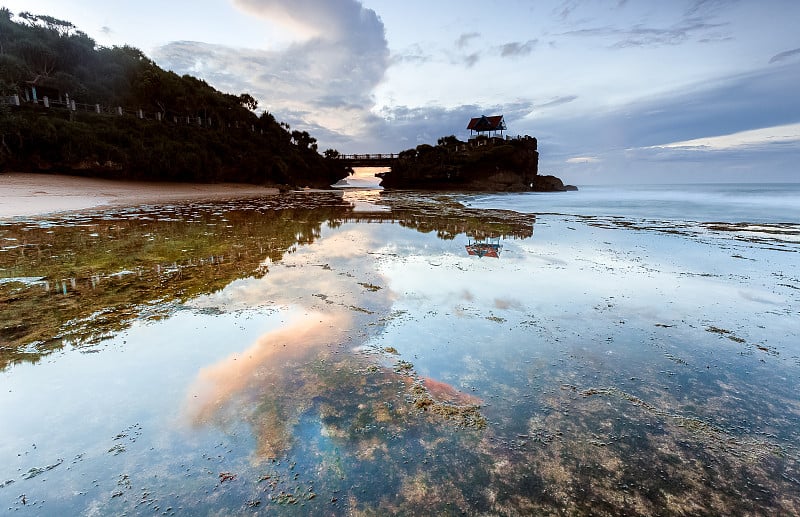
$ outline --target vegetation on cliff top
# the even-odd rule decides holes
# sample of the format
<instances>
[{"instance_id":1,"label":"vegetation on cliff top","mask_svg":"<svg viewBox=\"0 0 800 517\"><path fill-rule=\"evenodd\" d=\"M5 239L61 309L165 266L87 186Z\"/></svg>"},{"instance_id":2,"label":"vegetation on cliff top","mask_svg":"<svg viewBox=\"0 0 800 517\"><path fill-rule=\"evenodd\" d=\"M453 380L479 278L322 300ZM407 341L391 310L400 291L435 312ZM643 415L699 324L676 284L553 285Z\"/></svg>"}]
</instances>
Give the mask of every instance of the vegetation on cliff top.
<instances>
[{"instance_id":1,"label":"vegetation on cliff top","mask_svg":"<svg viewBox=\"0 0 800 517\"><path fill-rule=\"evenodd\" d=\"M71 172L114 178L183 181L232 181L253 183L325 186L348 175L342 165L318 154L316 140L305 131L295 131L266 112L256 116L257 101L247 93L236 95L219 92L201 79L163 70L139 50L128 46L107 48L98 46L94 40L67 21L22 12L15 18L8 9L0 8L0 96L18 95L22 100L21 106L0 105L0 170ZM32 86L51 94L51 108L44 108L40 92L39 104L24 101ZM123 107L127 117L112 113L96 113L94 106ZM67 97L80 108L74 111L65 104ZM138 109L147 115L138 118Z\"/></svg>"}]
</instances>

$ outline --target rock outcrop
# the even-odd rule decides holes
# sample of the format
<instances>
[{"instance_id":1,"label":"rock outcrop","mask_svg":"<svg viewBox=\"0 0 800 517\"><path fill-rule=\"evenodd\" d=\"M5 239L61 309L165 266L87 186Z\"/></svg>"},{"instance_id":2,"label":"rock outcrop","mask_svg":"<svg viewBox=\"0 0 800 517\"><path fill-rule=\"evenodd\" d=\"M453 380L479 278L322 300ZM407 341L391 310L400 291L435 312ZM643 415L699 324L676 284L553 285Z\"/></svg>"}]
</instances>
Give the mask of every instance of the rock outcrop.
<instances>
[{"instance_id":1,"label":"rock outcrop","mask_svg":"<svg viewBox=\"0 0 800 517\"><path fill-rule=\"evenodd\" d=\"M538 157L537 140L528 136L509 139L479 137L463 143L452 136L440 139L437 146L423 145L401 152L391 171L379 175L382 179L381 186L389 189L484 191L503 192L578 190L572 186L565 186L556 176L539 176L538 171Z\"/></svg>"}]
</instances>

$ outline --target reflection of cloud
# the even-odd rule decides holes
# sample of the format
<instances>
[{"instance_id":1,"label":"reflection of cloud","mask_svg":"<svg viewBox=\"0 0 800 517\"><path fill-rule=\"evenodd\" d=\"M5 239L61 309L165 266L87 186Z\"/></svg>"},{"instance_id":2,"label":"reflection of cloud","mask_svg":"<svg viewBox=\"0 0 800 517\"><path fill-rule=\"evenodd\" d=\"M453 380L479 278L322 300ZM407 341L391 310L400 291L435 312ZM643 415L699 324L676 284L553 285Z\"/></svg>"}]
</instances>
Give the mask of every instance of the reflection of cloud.
<instances>
[{"instance_id":1,"label":"reflection of cloud","mask_svg":"<svg viewBox=\"0 0 800 517\"><path fill-rule=\"evenodd\" d=\"M311 312L276 330L270 331L262 336L248 349L240 353L235 353L218 363L200 371L195 382L190 388L189 413L195 423L206 423L213 419L214 413L236 393L245 390L250 385L258 382L257 370L268 366L275 367L290 358L305 355L311 349L323 347L327 344L337 342L350 323L342 314L335 315Z\"/></svg>"},{"instance_id":2,"label":"reflection of cloud","mask_svg":"<svg viewBox=\"0 0 800 517\"><path fill-rule=\"evenodd\" d=\"M285 255L280 264L270 267L270 272L262 278L249 278L232 282L223 290L191 300L188 304L194 308L203 309L213 308L228 311L268 305L289 305L299 303L306 307L328 310L333 307L372 306L388 303L389 292L380 290L380 297L374 293L364 294L362 289L353 289L354 282L365 281L381 285L383 281L370 275L354 279L351 275L340 274L344 271L370 269L362 263L370 258L369 251L376 245L367 232L344 229L327 238L317 240L312 247L302 248L299 252ZM368 301L363 298L369 296Z\"/></svg>"},{"instance_id":3,"label":"reflection of cloud","mask_svg":"<svg viewBox=\"0 0 800 517\"><path fill-rule=\"evenodd\" d=\"M512 309L523 309L524 305L520 301L515 299L501 298L496 298L494 301L495 308L503 310Z\"/></svg>"},{"instance_id":4,"label":"reflection of cloud","mask_svg":"<svg viewBox=\"0 0 800 517\"><path fill-rule=\"evenodd\" d=\"M194 425L204 425L224 419L230 403L237 399L247 400L251 398L258 399L269 386L278 390L286 390L291 380L302 383L302 379L289 379L280 377L285 364L321 350L332 344L339 344L352 323L347 313L329 314L311 312L295 319L283 327L264 334L248 349L240 353L236 353L219 362L200 371L193 385L189 388L186 411ZM282 419L257 419L261 428L258 433L260 455L273 456L288 446L287 422Z\"/></svg>"}]
</instances>

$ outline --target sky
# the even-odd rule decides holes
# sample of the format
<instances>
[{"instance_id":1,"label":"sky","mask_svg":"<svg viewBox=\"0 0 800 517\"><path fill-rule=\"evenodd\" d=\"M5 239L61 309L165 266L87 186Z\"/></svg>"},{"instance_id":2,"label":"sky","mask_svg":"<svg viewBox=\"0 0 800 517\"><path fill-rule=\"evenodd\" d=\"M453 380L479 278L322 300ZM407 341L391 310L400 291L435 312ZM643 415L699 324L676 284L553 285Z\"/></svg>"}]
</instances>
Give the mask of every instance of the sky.
<instances>
[{"instance_id":1,"label":"sky","mask_svg":"<svg viewBox=\"0 0 800 517\"><path fill-rule=\"evenodd\" d=\"M252 94L259 102L258 113L265 109L295 129L306 130L318 139L320 149L334 148L344 153L395 153L451 134L468 139L467 123L472 116L504 114L509 135L534 135L539 141L540 173L556 175L572 184L723 182L800 182L800 0L479 0L137 0L0 0L11 12L27 11L69 20L103 46L130 44L141 49L162 68L201 77L222 92Z\"/></svg>"}]
</instances>

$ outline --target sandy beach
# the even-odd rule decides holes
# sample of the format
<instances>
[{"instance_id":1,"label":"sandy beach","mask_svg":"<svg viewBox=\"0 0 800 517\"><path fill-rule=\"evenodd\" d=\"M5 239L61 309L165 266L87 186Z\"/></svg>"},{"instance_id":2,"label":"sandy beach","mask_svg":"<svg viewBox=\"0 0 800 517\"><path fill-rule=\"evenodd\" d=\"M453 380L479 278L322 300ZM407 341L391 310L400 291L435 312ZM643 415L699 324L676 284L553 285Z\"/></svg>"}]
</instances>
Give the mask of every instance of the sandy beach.
<instances>
[{"instance_id":1,"label":"sandy beach","mask_svg":"<svg viewBox=\"0 0 800 517\"><path fill-rule=\"evenodd\" d=\"M20 173L2 173L0 177L0 218L29 217L59 212L81 210L103 206L126 206L149 203L191 200L244 198L278 194L278 189L254 185L226 183L214 184L137 182L110 180L51 174Z\"/></svg>"}]
</instances>

